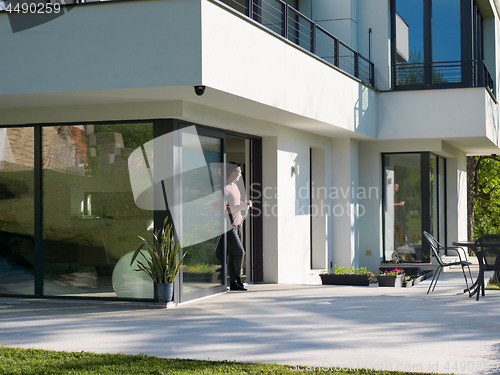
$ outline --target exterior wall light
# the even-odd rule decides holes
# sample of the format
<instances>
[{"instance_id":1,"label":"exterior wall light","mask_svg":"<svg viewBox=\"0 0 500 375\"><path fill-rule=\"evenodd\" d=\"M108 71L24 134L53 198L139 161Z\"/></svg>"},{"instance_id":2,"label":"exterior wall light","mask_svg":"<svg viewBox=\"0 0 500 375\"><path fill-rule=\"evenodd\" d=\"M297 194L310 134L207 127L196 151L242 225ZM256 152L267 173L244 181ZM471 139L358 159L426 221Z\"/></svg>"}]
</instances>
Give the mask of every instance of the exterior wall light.
<instances>
[{"instance_id":1,"label":"exterior wall light","mask_svg":"<svg viewBox=\"0 0 500 375\"><path fill-rule=\"evenodd\" d=\"M292 166L292 174L297 175L299 174L299 165L295 164L296 165Z\"/></svg>"}]
</instances>

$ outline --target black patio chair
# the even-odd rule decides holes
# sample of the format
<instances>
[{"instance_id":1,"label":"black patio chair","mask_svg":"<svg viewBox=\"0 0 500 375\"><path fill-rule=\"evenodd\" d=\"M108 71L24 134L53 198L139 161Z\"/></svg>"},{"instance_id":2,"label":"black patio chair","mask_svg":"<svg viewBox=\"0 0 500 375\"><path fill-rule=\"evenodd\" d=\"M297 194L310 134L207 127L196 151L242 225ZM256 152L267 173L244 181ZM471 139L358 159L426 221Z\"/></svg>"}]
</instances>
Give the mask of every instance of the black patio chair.
<instances>
[{"instance_id":1,"label":"black patio chair","mask_svg":"<svg viewBox=\"0 0 500 375\"><path fill-rule=\"evenodd\" d=\"M478 238L474 243L473 250L477 257L479 264L479 274L476 288L474 293L477 293L476 300L478 300L480 291L481 291L482 296L485 296L485 292L484 271L496 271L495 274L500 270L500 235L490 234L492 235L485 235Z\"/></svg>"},{"instance_id":2,"label":"black patio chair","mask_svg":"<svg viewBox=\"0 0 500 375\"><path fill-rule=\"evenodd\" d=\"M447 247L441 245L432 235L425 231L423 233L428 242L431 249L439 265L435 271L434 275L428 290L427 295L431 290L431 286L433 292L434 290L440 275L444 267L459 265L461 266L465 281L466 285L464 292L468 291L470 296L472 295L464 268L467 267L468 269L471 281L471 286L472 288L473 280L470 268L471 263L465 260L465 250L461 247L455 246ZM458 261L448 262L443 261L440 255L440 250L452 250L457 252L459 259ZM461 253L459 249L464 252L463 259Z\"/></svg>"}]
</instances>

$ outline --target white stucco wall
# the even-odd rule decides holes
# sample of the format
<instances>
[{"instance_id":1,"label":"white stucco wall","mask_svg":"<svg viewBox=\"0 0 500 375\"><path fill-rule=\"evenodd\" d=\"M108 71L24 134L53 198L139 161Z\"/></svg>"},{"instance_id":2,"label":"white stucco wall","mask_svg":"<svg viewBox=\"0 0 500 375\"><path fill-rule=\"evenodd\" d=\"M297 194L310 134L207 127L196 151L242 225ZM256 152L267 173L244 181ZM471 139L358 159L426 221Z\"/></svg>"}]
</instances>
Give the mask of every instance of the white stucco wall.
<instances>
[{"instance_id":1,"label":"white stucco wall","mask_svg":"<svg viewBox=\"0 0 500 375\"><path fill-rule=\"evenodd\" d=\"M382 231L384 230L382 220L383 211L382 202L382 171L381 148L374 142L359 142L359 185L366 193L365 198L360 199L359 203L363 208L363 214L359 218L359 263L361 267L366 267L373 272L377 273L381 258L382 248Z\"/></svg>"},{"instance_id":2,"label":"white stucco wall","mask_svg":"<svg viewBox=\"0 0 500 375\"><path fill-rule=\"evenodd\" d=\"M332 224L333 230L332 239L333 243L332 260L333 264L340 265L344 267L357 267L359 263L358 254L358 215L357 217L358 207L357 191L358 185L358 141L350 139L339 138L332 140L332 192L334 196L332 203Z\"/></svg>"},{"instance_id":3,"label":"white stucco wall","mask_svg":"<svg viewBox=\"0 0 500 375\"><path fill-rule=\"evenodd\" d=\"M447 139L466 137L487 137L498 146L498 141L495 136L498 132L498 114L499 108L484 88L466 88L464 89L430 90L423 90L379 93L378 117L379 129L378 139L399 139L424 138Z\"/></svg>"},{"instance_id":4,"label":"white stucco wall","mask_svg":"<svg viewBox=\"0 0 500 375\"><path fill-rule=\"evenodd\" d=\"M16 94L132 88L172 86L183 84L199 84L201 80L201 16L199 3L195 1L171 0L166 1L144 0L118 3L101 3L75 7L69 12L57 19L28 30L12 34L7 13L0 14L0 31L2 35L2 50L10 52L0 54L0 65L4 71L13 74L3 74L0 95Z\"/></svg>"},{"instance_id":5,"label":"white stucco wall","mask_svg":"<svg viewBox=\"0 0 500 375\"><path fill-rule=\"evenodd\" d=\"M203 65L203 84L221 91L284 110L291 113L320 121L342 129L373 137L377 135L376 116L376 93L302 49L250 21L244 16L229 12L211 1L202 1Z\"/></svg>"},{"instance_id":6,"label":"white stucco wall","mask_svg":"<svg viewBox=\"0 0 500 375\"><path fill-rule=\"evenodd\" d=\"M391 86L390 39L391 28L390 27L390 14L389 1L385 0L358 0L357 12L358 42L357 51L367 58L369 58L369 29L372 30L371 36L372 40L371 45L371 60L374 64L375 74L375 87L381 91L389 90Z\"/></svg>"},{"instance_id":7,"label":"white stucco wall","mask_svg":"<svg viewBox=\"0 0 500 375\"><path fill-rule=\"evenodd\" d=\"M357 34L358 30L357 23L357 0L337 0L333 2L329 0L316 0L312 2L312 8L311 19L350 47L356 50L357 48Z\"/></svg>"}]
</instances>

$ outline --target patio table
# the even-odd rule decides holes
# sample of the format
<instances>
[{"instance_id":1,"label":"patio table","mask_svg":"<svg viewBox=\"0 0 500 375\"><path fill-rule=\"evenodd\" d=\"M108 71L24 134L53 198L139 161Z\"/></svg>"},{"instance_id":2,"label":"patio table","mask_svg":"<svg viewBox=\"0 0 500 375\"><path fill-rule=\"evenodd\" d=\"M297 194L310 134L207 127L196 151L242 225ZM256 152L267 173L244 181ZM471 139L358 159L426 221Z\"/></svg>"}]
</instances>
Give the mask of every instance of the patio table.
<instances>
[{"instance_id":1,"label":"patio table","mask_svg":"<svg viewBox=\"0 0 500 375\"><path fill-rule=\"evenodd\" d=\"M451 245L456 246L463 247L467 247L471 249L473 249L474 241L456 241L451 243L453 244Z\"/></svg>"},{"instance_id":2,"label":"patio table","mask_svg":"<svg viewBox=\"0 0 500 375\"><path fill-rule=\"evenodd\" d=\"M476 241L455 241L451 243L454 245L452 246L458 246L467 247L471 249L478 258L478 255L475 250L474 247L474 242ZM495 272L494 270L495 279L498 285L500 286L500 271L496 270ZM469 289L464 289L464 293L469 291L476 287L479 279L479 276L474 283ZM475 293L471 294L474 295Z\"/></svg>"}]
</instances>

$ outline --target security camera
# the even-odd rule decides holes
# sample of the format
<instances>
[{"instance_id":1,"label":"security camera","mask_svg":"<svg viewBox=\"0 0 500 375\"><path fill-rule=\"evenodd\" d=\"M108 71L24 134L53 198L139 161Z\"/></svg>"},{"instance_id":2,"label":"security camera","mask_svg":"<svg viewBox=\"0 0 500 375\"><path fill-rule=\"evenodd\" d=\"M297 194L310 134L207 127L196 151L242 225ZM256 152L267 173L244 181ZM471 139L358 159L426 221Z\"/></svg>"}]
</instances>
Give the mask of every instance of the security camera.
<instances>
[{"instance_id":1,"label":"security camera","mask_svg":"<svg viewBox=\"0 0 500 375\"><path fill-rule=\"evenodd\" d=\"M195 93L199 96L203 95L205 91L205 86L194 86Z\"/></svg>"}]
</instances>

